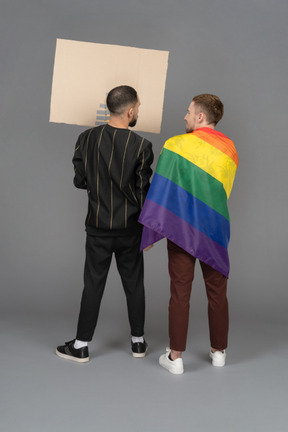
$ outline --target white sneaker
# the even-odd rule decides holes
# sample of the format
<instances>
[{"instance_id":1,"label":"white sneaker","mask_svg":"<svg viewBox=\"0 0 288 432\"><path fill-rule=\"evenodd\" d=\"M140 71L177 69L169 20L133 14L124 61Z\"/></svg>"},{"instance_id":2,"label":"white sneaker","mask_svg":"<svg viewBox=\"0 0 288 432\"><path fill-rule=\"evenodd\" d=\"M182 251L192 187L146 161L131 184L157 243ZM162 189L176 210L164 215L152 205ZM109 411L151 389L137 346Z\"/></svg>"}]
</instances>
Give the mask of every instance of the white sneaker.
<instances>
[{"instance_id":1,"label":"white sneaker","mask_svg":"<svg viewBox=\"0 0 288 432\"><path fill-rule=\"evenodd\" d=\"M173 361L172 361L169 359L169 355L171 351L170 348L166 348L166 354L161 355L159 359L159 364L170 372L174 374L183 374L184 370L183 366L183 362L182 358L179 358Z\"/></svg>"},{"instance_id":2,"label":"white sneaker","mask_svg":"<svg viewBox=\"0 0 288 432\"><path fill-rule=\"evenodd\" d=\"M212 365L218 367L223 367L225 364L226 356L226 352L225 349L222 353L222 351L216 351L213 353L210 349L210 357L212 360Z\"/></svg>"}]
</instances>

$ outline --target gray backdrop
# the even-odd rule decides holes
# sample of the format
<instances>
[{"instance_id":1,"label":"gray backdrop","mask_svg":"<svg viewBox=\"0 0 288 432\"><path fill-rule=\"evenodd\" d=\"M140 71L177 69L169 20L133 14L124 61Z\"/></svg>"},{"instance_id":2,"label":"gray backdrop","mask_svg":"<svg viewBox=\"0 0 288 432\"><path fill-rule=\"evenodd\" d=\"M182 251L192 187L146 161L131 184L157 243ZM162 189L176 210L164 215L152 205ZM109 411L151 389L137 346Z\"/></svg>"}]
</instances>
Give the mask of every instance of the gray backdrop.
<instances>
[{"instance_id":1,"label":"gray backdrop","mask_svg":"<svg viewBox=\"0 0 288 432\"><path fill-rule=\"evenodd\" d=\"M72 156L77 137L85 128L77 126L49 123L50 99L56 38L100 43L115 44L170 51L161 134L143 134L153 142L156 162L163 143L168 137L185 132L184 115L193 96L204 92L217 94L224 101L225 115L218 128L235 142L239 156L239 168L230 200L231 231L229 296L231 313L231 329L230 346L241 345L241 359L245 359L244 350L257 355L287 346L287 317L288 299L285 275L287 270L287 208L288 204L287 137L288 5L286 0L143 0L107 0L103 2L93 0L0 0L1 36L0 40L1 144L1 216L0 220L1 240L1 317L4 323L1 328L2 340L15 341L15 336L31 334L31 343L50 338L45 350L52 353L55 345L74 335L82 284L85 239L84 224L87 205L85 192L74 189L72 182L73 177ZM163 240L146 255L147 333L156 350L164 347L167 339L167 308L169 289L165 244ZM108 280L97 333L98 338L110 334L130 343L124 296L114 262ZM203 337L207 337L205 294L199 274L194 287L192 306L198 328L203 328ZM38 430L38 422L30 424L30 431ZM8 421L6 431L15 430ZM6 357L8 367L13 356Z\"/></svg>"}]
</instances>

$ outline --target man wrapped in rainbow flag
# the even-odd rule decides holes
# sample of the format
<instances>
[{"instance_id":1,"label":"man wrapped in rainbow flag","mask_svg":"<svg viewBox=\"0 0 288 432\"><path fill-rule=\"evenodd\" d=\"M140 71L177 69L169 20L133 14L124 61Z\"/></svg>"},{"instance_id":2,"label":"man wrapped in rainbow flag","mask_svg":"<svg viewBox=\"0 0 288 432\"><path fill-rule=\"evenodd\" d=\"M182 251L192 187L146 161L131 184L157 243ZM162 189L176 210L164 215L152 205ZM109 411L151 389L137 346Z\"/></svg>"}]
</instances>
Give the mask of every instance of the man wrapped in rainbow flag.
<instances>
[{"instance_id":1,"label":"man wrapped in rainbow flag","mask_svg":"<svg viewBox=\"0 0 288 432\"><path fill-rule=\"evenodd\" d=\"M184 119L186 123L186 134L173 137L166 142L161 152L155 173L139 219L140 224L144 224L141 248L147 250L156 242L165 237L168 241L168 255L171 295L169 305L169 330L170 346L159 360L159 364L175 375L183 373L182 353L186 348L189 314L189 304L194 274L195 260L199 259L205 283L208 301L208 313L210 337L210 357L214 366L224 366L225 362L228 337L228 316L227 283L229 272L228 246L230 235L230 221L227 203L233 184L238 164L238 156L233 142L222 133L215 130L215 126L222 118L224 109L223 104L217 96L209 94L201 94L193 98Z\"/></svg>"}]
</instances>

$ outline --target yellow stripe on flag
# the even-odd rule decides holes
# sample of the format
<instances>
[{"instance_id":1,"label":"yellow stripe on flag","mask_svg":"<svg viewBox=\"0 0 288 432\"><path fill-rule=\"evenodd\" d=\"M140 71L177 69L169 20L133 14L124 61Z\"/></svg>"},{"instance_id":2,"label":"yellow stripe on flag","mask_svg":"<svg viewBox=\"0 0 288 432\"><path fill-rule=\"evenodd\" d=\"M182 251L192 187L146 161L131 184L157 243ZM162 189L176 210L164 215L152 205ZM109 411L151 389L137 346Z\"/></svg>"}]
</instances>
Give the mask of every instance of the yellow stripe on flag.
<instances>
[{"instance_id":1,"label":"yellow stripe on flag","mask_svg":"<svg viewBox=\"0 0 288 432\"><path fill-rule=\"evenodd\" d=\"M222 183L228 199L232 189L233 183L237 168L236 164L231 158L221 151L193 134L186 134L171 138L165 143L164 148L176 153L188 160L215 178Z\"/></svg>"}]
</instances>

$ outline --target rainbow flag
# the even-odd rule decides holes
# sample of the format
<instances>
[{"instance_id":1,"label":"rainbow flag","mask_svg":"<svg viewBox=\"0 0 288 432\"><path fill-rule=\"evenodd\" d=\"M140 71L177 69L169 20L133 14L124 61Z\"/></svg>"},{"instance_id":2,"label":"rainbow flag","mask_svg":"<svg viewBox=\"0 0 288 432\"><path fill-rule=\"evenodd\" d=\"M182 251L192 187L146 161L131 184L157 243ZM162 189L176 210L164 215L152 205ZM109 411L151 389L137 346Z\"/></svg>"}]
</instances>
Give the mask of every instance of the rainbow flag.
<instances>
[{"instance_id":1,"label":"rainbow flag","mask_svg":"<svg viewBox=\"0 0 288 432\"><path fill-rule=\"evenodd\" d=\"M154 176L138 221L144 225L141 246L141 250L165 237L169 239L192 255L209 265L227 277L229 273L229 266L228 245L230 237L230 221L227 202L231 192L238 164L238 156L233 142L223 134L210 128L205 127L196 130L192 133L176 136L167 141L162 149Z\"/></svg>"}]
</instances>

